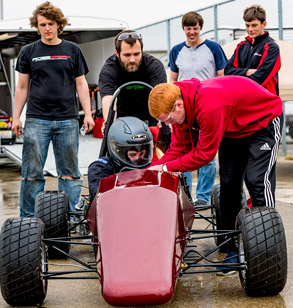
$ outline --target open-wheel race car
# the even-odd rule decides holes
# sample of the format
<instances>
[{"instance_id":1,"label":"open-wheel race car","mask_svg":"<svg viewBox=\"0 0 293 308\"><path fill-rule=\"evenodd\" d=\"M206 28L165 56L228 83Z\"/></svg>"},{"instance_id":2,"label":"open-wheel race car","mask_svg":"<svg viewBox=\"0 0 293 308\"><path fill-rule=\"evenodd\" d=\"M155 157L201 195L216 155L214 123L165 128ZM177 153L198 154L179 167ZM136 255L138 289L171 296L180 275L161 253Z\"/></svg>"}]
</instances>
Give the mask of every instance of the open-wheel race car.
<instances>
[{"instance_id":1,"label":"open-wheel race car","mask_svg":"<svg viewBox=\"0 0 293 308\"><path fill-rule=\"evenodd\" d=\"M35 218L19 218L7 219L1 228L0 255L0 280L2 295L7 303L14 306L33 305L43 302L46 296L49 279L68 278L72 279L95 278L100 280L103 298L111 305L118 306L155 305L164 304L172 299L178 279L183 275L216 272L218 267L237 270L243 288L248 295L253 296L275 295L282 291L285 285L287 276L287 258L285 234L281 218L276 209L265 207L247 207L244 193L243 207L238 214L235 224L235 230L221 230L220 192L219 184L215 185L212 194L212 204L207 206L197 206L193 204L183 175L178 173L161 172L144 169L136 169L113 174L101 180L98 191L93 201L89 203L86 195L82 198L75 212L69 212L68 197L64 192L46 191L39 194L35 202ZM69 258L78 263L79 269L64 271L49 271L48 258ZM237 263L223 263L218 253L232 238L236 238L238 252ZM92 252L95 262L79 259L70 253L70 248L74 245L87 245ZM215 239L209 250L201 251L201 242L210 239ZM206 223L206 227L198 228L198 221ZM72 217L79 218L72 224ZM79 231L73 235L74 230Z\"/></svg>"}]
</instances>

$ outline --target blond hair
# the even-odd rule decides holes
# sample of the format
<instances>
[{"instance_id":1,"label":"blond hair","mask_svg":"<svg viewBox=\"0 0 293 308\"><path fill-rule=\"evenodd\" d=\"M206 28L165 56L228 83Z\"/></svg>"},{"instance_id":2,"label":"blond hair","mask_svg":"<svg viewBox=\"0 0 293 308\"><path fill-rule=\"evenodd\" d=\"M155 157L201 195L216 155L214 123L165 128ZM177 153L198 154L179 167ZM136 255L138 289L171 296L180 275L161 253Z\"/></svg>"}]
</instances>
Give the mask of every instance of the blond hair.
<instances>
[{"instance_id":1,"label":"blond hair","mask_svg":"<svg viewBox=\"0 0 293 308\"><path fill-rule=\"evenodd\" d=\"M153 88L149 95L148 105L149 109L149 111L152 117L157 118L163 113L166 114L170 113L174 105L177 98L182 98L181 91L179 87L174 84L168 83L161 83Z\"/></svg>"}]
</instances>

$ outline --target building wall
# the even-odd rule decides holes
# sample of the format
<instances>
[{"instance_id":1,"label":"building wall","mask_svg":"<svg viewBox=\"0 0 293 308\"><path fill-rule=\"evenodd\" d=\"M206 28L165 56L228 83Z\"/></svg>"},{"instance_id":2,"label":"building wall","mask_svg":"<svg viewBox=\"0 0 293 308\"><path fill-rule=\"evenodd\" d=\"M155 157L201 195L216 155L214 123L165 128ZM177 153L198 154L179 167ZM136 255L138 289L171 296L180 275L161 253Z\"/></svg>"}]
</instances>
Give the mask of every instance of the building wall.
<instances>
[{"instance_id":1,"label":"building wall","mask_svg":"<svg viewBox=\"0 0 293 308\"><path fill-rule=\"evenodd\" d=\"M223 45L233 40L239 37L234 37L236 29L241 32L246 33L243 18L243 13L244 9L256 3L262 6L266 11L268 24L266 29L271 29L272 35L275 39L279 39L279 31L278 0L235 0L222 5L218 5L216 11L214 7L197 10L204 17L204 25L202 31L202 36L215 41L215 13L217 10L218 31L218 42ZM157 23L152 25L148 25L137 29L138 32L142 34L144 45L144 50L150 53L159 50L168 52L170 48L186 39L181 24L183 14ZM289 41L293 41L293 21L292 17L293 7L293 0L282 0L282 7L283 11L282 18L283 26L284 30L283 35L283 39Z\"/></svg>"},{"instance_id":2,"label":"building wall","mask_svg":"<svg viewBox=\"0 0 293 308\"><path fill-rule=\"evenodd\" d=\"M114 53L114 38L105 39L91 42L88 43L80 44L81 49L83 53L89 68L89 72L86 77L89 84L97 84L98 82L99 73L106 59Z\"/></svg>"}]
</instances>

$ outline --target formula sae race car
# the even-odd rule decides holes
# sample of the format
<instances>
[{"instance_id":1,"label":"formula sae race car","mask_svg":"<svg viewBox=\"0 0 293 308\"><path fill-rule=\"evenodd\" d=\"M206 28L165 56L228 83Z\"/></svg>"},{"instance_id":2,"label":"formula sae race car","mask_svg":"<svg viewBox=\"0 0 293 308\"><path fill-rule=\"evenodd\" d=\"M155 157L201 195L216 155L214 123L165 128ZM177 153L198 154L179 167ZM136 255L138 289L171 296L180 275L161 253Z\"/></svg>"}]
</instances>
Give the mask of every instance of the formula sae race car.
<instances>
[{"instance_id":1,"label":"formula sae race car","mask_svg":"<svg viewBox=\"0 0 293 308\"><path fill-rule=\"evenodd\" d=\"M276 209L265 207L246 207L245 202L236 219L235 230L221 230L221 214L219 205L220 193L219 185L215 186L212 192L212 205L204 206L197 206L193 204L184 178L181 174L138 169L115 174L101 180L99 189L92 203L83 198L76 212L69 212L68 197L64 192L48 191L39 194L36 201L34 218L19 218L7 219L1 228L0 251L0 280L2 296L7 303L14 306L33 305L43 302L46 296L48 281L62 277L71 279L98 278L101 284L102 295L106 302L114 306L158 305L171 301L178 279L183 275L220 271L216 267L238 270L243 290L250 296L275 295L282 291L286 283L287 271L287 258L285 234L281 218ZM238 252L237 263L226 263L213 258L232 238L236 238ZM47 258L70 258L84 269L65 271L50 271ZM72 245L88 245L94 256L95 262L78 259L69 252ZM214 238L215 245L209 250L201 251L201 242L210 238ZM208 227L198 228L198 221L205 221ZM79 217L78 221L72 226L70 216ZM73 229L78 229L81 235L72 234ZM87 273L95 273L95 276L86 277Z\"/></svg>"}]
</instances>

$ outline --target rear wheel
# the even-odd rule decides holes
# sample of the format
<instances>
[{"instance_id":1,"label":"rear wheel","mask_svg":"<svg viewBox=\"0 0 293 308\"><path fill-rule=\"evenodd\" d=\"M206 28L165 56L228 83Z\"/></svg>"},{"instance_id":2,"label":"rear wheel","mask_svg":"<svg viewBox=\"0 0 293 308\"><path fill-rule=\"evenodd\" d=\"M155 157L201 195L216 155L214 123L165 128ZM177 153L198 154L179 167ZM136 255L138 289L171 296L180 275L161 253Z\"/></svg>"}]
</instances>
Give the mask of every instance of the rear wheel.
<instances>
[{"instance_id":1,"label":"rear wheel","mask_svg":"<svg viewBox=\"0 0 293 308\"><path fill-rule=\"evenodd\" d=\"M240 262L245 264L246 268L240 271L239 273L242 286L246 293L251 296L260 296L275 295L282 291L286 283L287 277L287 255L285 234L281 218L275 208L263 207L253 207L248 209L242 209L237 216L236 225L236 229L241 231L238 236L237 246L238 245Z\"/></svg>"},{"instance_id":2,"label":"rear wheel","mask_svg":"<svg viewBox=\"0 0 293 308\"><path fill-rule=\"evenodd\" d=\"M42 303L46 296L47 290L47 280L42 278L42 274L48 271L46 250L43 242L45 230L43 222L36 218L16 218L12 219L7 219L4 223L1 230L0 249L0 279L2 296L9 305L16 306L22 306L26 305L35 306Z\"/></svg>"},{"instance_id":3,"label":"rear wheel","mask_svg":"<svg viewBox=\"0 0 293 308\"><path fill-rule=\"evenodd\" d=\"M44 192L40 192L37 197L35 203L35 217L39 218L45 223L46 229L46 238L62 238L70 236L68 225L68 217L69 201L68 197L66 193L61 191L46 191ZM52 259L56 259L65 258L65 255L60 252L52 247L52 244L68 254L69 251L70 243L52 243L48 242L48 256Z\"/></svg>"}]
</instances>

